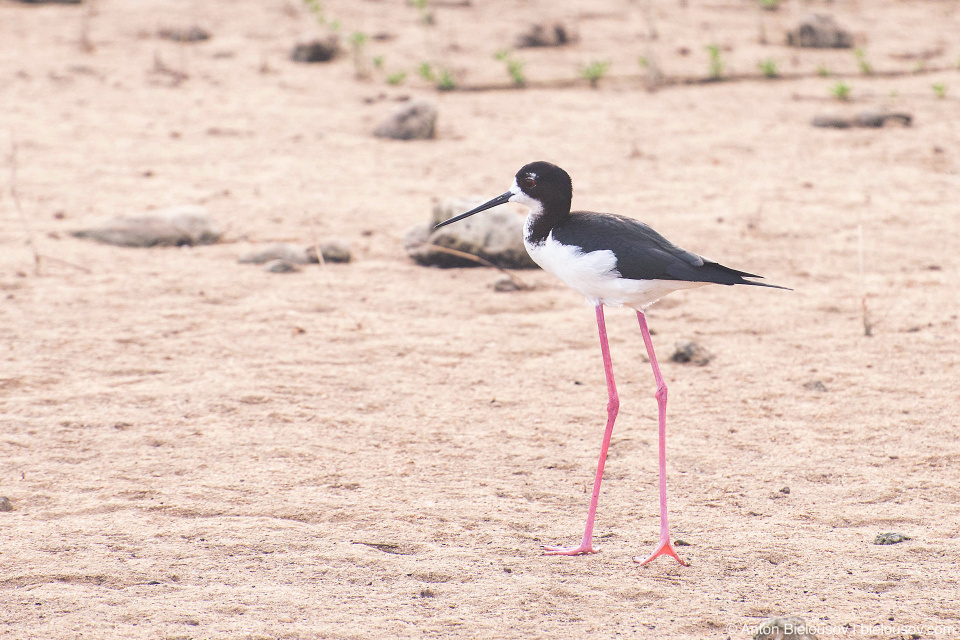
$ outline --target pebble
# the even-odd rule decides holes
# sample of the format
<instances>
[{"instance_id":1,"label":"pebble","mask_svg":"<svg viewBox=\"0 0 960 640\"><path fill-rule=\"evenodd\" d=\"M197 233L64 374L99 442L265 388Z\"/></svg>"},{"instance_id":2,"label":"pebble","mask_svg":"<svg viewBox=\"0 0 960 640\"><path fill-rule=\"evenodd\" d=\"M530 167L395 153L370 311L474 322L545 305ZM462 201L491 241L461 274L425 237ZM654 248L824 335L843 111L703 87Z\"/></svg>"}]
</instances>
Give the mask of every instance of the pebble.
<instances>
[{"instance_id":1,"label":"pebble","mask_svg":"<svg viewBox=\"0 0 960 640\"><path fill-rule=\"evenodd\" d=\"M713 355L697 343L687 339L678 339L675 344L675 350L670 359L671 361L684 364L689 363L698 366L705 366L712 360Z\"/></svg>"},{"instance_id":2,"label":"pebble","mask_svg":"<svg viewBox=\"0 0 960 640\"><path fill-rule=\"evenodd\" d=\"M352 259L352 254L350 244L342 241L334 240L319 244L319 248L325 263L349 263ZM305 250L311 262L317 263L316 250L312 245Z\"/></svg>"},{"instance_id":3,"label":"pebble","mask_svg":"<svg viewBox=\"0 0 960 640\"><path fill-rule=\"evenodd\" d=\"M268 262L264 265L264 270L271 273L292 273L300 271L300 267L293 263L282 259L276 259Z\"/></svg>"},{"instance_id":4,"label":"pebble","mask_svg":"<svg viewBox=\"0 0 960 640\"><path fill-rule=\"evenodd\" d=\"M576 42L579 38L576 32L562 23L554 23L531 24L528 30L516 36L514 42L515 48L542 47L556 47Z\"/></svg>"},{"instance_id":5,"label":"pebble","mask_svg":"<svg viewBox=\"0 0 960 640\"><path fill-rule=\"evenodd\" d=\"M864 111L852 117L833 115L818 115L813 118L812 125L816 127L833 128L845 128L858 127L879 128L883 127L889 122L897 122L905 126L911 126L913 118L911 114L904 112Z\"/></svg>"},{"instance_id":6,"label":"pebble","mask_svg":"<svg viewBox=\"0 0 960 640\"><path fill-rule=\"evenodd\" d=\"M299 42L294 47L290 55L291 60L295 62L311 63L326 62L330 61L339 55L340 50L339 45L339 37L335 34L328 34L328 35Z\"/></svg>"},{"instance_id":7,"label":"pebble","mask_svg":"<svg viewBox=\"0 0 960 640\"><path fill-rule=\"evenodd\" d=\"M11 502L8 497L2 496L0 499L0 512L10 512L14 510L13 506Z\"/></svg>"},{"instance_id":8,"label":"pebble","mask_svg":"<svg viewBox=\"0 0 960 640\"><path fill-rule=\"evenodd\" d=\"M274 244L267 247L245 254L238 259L238 263L245 264L264 264L273 261L280 260L288 262L292 264L308 264L317 262L315 255L311 257L306 248L291 244Z\"/></svg>"},{"instance_id":9,"label":"pebble","mask_svg":"<svg viewBox=\"0 0 960 640\"><path fill-rule=\"evenodd\" d=\"M435 129L438 112L433 103L426 100L417 100L399 107L375 129L374 134L377 137L400 140L431 139L435 137Z\"/></svg>"},{"instance_id":10,"label":"pebble","mask_svg":"<svg viewBox=\"0 0 960 640\"><path fill-rule=\"evenodd\" d=\"M807 14L802 18L800 23L795 29L788 32L787 37L787 44L791 46L811 48L851 48L853 44L853 37L851 33L839 25L831 15L821 14Z\"/></svg>"},{"instance_id":11,"label":"pebble","mask_svg":"<svg viewBox=\"0 0 960 640\"><path fill-rule=\"evenodd\" d=\"M760 622L752 640L818 640L811 625L810 628L802 617L792 616L794 617L773 617Z\"/></svg>"},{"instance_id":12,"label":"pebble","mask_svg":"<svg viewBox=\"0 0 960 640\"><path fill-rule=\"evenodd\" d=\"M409 256L419 264L426 266L455 267L482 267L482 263L446 252L431 245L477 256L501 268L536 268L537 266L528 255L522 241L524 218L504 204L451 225L434 230L435 223L462 213L483 203L487 199L480 197L445 198L434 207L431 222L415 226L408 231L403 243Z\"/></svg>"},{"instance_id":13,"label":"pebble","mask_svg":"<svg viewBox=\"0 0 960 640\"><path fill-rule=\"evenodd\" d=\"M158 37L179 42L196 42L208 40L211 37L209 32L201 27L195 25L186 28L180 27L170 27L158 29Z\"/></svg>"},{"instance_id":14,"label":"pebble","mask_svg":"<svg viewBox=\"0 0 960 640\"><path fill-rule=\"evenodd\" d=\"M819 393L823 393L827 391L827 389L823 382L819 380L814 380L803 383L803 388L807 390Z\"/></svg>"},{"instance_id":15,"label":"pebble","mask_svg":"<svg viewBox=\"0 0 960 640\"><path fill-rule=\"evenodd\" d=\"M911 539L912 538L906 535L896 532L879 533L874 540L874 544L879 545L886 545L897 544Z\"/></svg>"},{"instance_id":16,"label":"pebble","mask_svg":"<svg viewBox=\"0 0 960 640\"><path fill-rule=\"evenodd\" d=\"M200 205L188 205L175 206L139 215L115 218L99 226L71 232L74 237L89 239L108 244L127 247L186 246L213 244L219 241L223 232L214 224L205 208Z\"/></svg>"}]
</instances>

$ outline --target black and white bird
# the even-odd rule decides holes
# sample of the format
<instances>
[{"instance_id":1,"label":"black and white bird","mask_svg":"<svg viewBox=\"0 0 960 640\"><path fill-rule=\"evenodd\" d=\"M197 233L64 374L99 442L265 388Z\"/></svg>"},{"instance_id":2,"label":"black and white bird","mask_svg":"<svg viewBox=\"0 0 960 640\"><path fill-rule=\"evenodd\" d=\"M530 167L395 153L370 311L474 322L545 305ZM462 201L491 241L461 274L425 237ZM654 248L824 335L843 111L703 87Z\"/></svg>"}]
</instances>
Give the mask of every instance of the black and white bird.
<instances>
[{"instance_id":1,"label":"black and white bird","mask_svg":"<svg viewBox=\"0 0 960 640\"><path fill-rule=\"evenodd\" d=\"M472 210L440 223L437 227L453 223L506 202L517 202L530 208L524 227L524 246L534 262L583 295L595 308L608 391L607 420L584 535L579 545L574 547L547 546L543 551L549 555L577 555L597 552L592 544L593 528L603 471L614 423L619 407L604 320L603 306L626 306L635 309L656 382L659 417L659 466L661 529L659 545L649 557L634 559L644 565L660 555L669 555L685 566L670 542L666 498L665 428L667 389L660 373L643 310L670 292L712 284L762 286L780 289L787 288L751 280L761 276L729 268L678 247L645 224L620 215L571 210L572 184L570 177L561 167L539 160L520 168L509 191Z\"/></svg>"}]
</instances>

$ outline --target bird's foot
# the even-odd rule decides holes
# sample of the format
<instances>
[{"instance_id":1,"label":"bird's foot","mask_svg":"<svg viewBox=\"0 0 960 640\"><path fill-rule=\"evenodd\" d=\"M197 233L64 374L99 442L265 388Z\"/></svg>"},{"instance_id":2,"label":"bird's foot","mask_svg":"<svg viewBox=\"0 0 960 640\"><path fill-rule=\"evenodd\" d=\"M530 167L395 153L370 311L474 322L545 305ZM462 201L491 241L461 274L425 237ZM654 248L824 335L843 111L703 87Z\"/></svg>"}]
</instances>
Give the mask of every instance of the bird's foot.
<instances>
[{"instance_id":1,"label":"bird's foot","mask_svg":"<svg viewBox=\"0 0 960 640\"><path fill-rule=\"evenodd\" d=\"M601 550L593 548L590 542L582 543L576 547L546 546L542 547L544 555L564 555L571 556L597 553Z\"/></svg>"},{"instance_id":2,"label":"bird's foot","mask_svg":"<svg viewBox=\"0 0 960 640\"><path fill-rule=\"evenodd\" d=\"M683 566L690 566L685 561L681 559L674 549L668 538L661 540L659 545L655 551L648 557L644 560L640 561L640 556L635 556L634 561L642 565L645 565L659 556L664 555L672 556L674 558Z\"/></svg>"}]
</instances>

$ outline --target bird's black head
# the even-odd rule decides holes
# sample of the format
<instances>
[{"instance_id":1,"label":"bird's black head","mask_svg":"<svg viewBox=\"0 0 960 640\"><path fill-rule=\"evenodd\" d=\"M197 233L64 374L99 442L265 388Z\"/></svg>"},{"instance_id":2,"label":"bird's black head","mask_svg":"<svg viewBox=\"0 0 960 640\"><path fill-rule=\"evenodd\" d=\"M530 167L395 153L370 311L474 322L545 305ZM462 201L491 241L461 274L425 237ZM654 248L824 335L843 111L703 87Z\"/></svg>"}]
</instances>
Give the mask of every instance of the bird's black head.
<instances>
[{"instance_id":1,"label":"bird's black head","mask_svg":"<svg viewBox=\"0 0 960 640\"><path fill-rule=\"evenodd\" d=\"M528 206L533 210L542 207L543 211L549 212L555 215L565 215L569 213L572 197L572 180L565 170L555 165L544 161L537 161L526 165L519 170L515 177L514 196L512 200Z\"/></svg>"},{"instance_id":2,"label":"bird's black head","mask_svg":"<svg viewBox=\"0 0 960 640\"><path fill-rule=\"evenodd\" d=\"M572 197L572 182L568 174L558 166L542 161L526 164L516 175L514 183L509 191L469 211L437 224L435 228L441 227L510 201L526 205L531 209L531 216L546 223L550 221L556 222L569 214Z\"/></svg>"}]
</instances>

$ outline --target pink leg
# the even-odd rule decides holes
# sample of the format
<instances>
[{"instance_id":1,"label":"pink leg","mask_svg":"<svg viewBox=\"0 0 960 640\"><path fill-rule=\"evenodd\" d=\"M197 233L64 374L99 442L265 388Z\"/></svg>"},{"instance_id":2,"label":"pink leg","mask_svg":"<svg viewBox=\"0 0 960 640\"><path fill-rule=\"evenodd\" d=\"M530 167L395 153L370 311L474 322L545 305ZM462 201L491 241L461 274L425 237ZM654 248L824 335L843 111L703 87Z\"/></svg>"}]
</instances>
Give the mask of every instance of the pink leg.
<instances>
[{"instance_id":1,"label":"pink leg","mask_svg":"<svg viewBox=\"0 0 960 640\"><path fill-rule=\"evenodd\" d=\"M660 372L644 315L642 311L636 311L648 355L653 371L657 387L656 397L658 402L659 416L659 479L661 523L660 540L657 548L649 557L641 561L638 556L633 559L641 564L647 564L660 555L668 555L674 557L681 565L688 566L674 550L670 542L667 509L665 429L666 417L667 389Z\"/></svg>"},{"instance_id":2,"label":"pink leg","mask_svg":"<svg viewBox=\"0 0 960 640\"><path fill-rule=\"evenodd\" d=\"M602 303L595 307L608 392L607 423L604 435L584 533L580 546L574 547L544 546L545 555L574 555L596 553L600 549L594 549L592 545L593 528L603 472L613 428L619 407L619 401L615 384L606 332Z\"/></svg>"}]
</instances>

